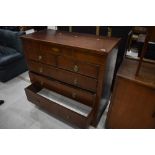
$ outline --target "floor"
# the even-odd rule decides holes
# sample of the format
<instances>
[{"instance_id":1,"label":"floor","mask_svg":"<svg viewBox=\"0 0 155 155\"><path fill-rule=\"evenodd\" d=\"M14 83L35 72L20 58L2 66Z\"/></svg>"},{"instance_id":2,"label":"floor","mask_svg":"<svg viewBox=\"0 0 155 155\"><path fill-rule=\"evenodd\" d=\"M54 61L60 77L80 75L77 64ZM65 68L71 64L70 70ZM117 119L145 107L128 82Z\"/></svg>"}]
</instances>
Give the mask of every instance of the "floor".
<instances>
[{"instance_id":1,"label":"floor","mask_svg":"<svg viewBox=\"0 0 155 155\"><path fill-rule=\"evenodd\" d=\"M129 56L127 57L138 59L138 51L137 51L133 49L132 48L129 52L128 50L126 55Z\"/></svg>"},{"instance_id":2,"label":"floor","mask_svg":"<svg viewBox=\"0 0 155 155\"><path fill-rule=\"evenodd\" d=\"M27 100L24 90L24 88L28 86L30 83L27 71L19 76L5 83L0 83L0 99L6 100L4 104L0 106L0 128L3 129L69 129L74 128L67 124L57 119L46 113L33 104ZM100 129L104 128L107 110L106 110L102 116L97 128ZM92 125L89 128L93 129Z\"/></svg>"}]
</instances>

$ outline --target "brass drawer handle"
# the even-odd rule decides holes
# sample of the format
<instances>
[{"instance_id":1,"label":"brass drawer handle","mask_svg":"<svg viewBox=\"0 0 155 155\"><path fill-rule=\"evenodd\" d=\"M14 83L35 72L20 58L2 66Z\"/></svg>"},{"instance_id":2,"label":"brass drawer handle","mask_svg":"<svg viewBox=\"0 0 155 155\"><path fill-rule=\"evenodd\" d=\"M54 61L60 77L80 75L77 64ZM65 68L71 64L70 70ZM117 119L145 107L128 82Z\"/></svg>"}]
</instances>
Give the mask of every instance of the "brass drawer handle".
<instances>
[{"instance_id":1,"label":"brass drawer handle","mask_svg":"<svg viewBox=\"0 0 155 155\"><path fill-rule=\"evenodd\" d=\"M58 52L59 52L59 49L57 48L52 48L53 51Z\"/></svg>"},{"instance_id":2,"label":"brass drawer handle","mask_svg":"<svg viewBox=\"0 0 155 155\"><path fill-rule=\"evenodd\" d=\"M76 93L73 92L72 94L72 98L76 98Z\"/></svg>"},{"instance_id":3,"label":"brass drawer handle","mask_svg":"<svg viewBox=\"0 0 155 155\"><path fill-rule=\"evenodd\" d=\"M41 54L40 56L39 54L38 59L41 60L42 58Z\"/></svg>"},{"instance_id":4,"label":"brass drawer handle","mask_svg":"<svg viewBox=\"0 0 155 155\"><path fill-rule=\"evenodd\" d=\"M70 116L68 115L65 117L68 119L70 119Z\"/></svg>"},{"instance_id":5,"label":"brass drawer handle","mask_svg":"<svg viewBox=\"0 0 155 155\"><path fill-rule=\"evenodd\" d=\"M76 86L78 83L77 79L74 79L74 85Z\"/></svg>"},{"instance_id":6,"label":"brass drawer handle","mask_svg":"<svg viewBox=\"0 0 155 155\"><path fill-rule=\"evenodd\" d=\"M78 72L79 70L79 68L76 64L73 69L75 71L73 72Z\"/></svg>"},{"instance_id":7,"label":"brass drawer handle","mask_svg":"<svg viewBox=\"0 0 155 155\"><path fill-rule=\"evenodd\" d=\"M42 73L43 72L43 68L39 68L39 72Z\"/></svg>"}]
</instances>

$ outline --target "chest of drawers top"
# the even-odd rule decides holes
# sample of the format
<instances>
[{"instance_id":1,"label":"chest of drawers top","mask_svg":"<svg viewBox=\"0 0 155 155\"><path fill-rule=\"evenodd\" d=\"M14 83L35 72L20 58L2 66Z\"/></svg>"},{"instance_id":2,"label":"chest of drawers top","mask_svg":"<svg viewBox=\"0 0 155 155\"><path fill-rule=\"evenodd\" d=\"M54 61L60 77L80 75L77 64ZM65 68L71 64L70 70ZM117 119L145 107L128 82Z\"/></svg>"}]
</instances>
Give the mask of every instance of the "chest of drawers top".
<instances>
[{"instance_id":1,"label":"chest of drawers top","mask_svg":"<svg viewBox=\"0 0 155 155\"><path fill-rule=\"evenodd\" d=\"M31 40L41 42L45 42L51 44L60 45L58 46L72 47L80 49L84 49L90 52L93 52L97 54L103 55L108 53L112 51L111 50L117 46L120 40L120 38L106 37L97 36L93 35L77 33L69 33L64 31L48 30L42 30L44 31L37 32L32 34L26 35L21 38L24 40Z\"/></svg>"}]
</instances>

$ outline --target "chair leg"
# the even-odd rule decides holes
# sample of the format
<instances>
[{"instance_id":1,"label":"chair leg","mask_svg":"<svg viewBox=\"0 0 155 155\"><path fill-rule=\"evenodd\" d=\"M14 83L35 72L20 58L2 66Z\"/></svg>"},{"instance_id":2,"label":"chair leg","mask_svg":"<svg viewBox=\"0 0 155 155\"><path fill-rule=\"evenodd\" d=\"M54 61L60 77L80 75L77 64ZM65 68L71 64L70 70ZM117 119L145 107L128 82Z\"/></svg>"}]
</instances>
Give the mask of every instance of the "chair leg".
<instances>
[{"instance_id":1,"label":"chair leg","mask_svg":"<svg viewBox=\"0 0 155 155\"><path fill-rule=\"evenodd\" d=\"M0 100L0 104L1 106L4 102L4 100Z\"/></svg>"},{"instance_id":2,"label":"chair leg","mask_svg":"<svg viewBox=\"0 0 155 155\"><path fill-rule=\"evenodd\" d=\"M139 74L140 69L142 64L143 58L141 55L138 65L136 72L136 74L134 75L138 76ZM144 54L146 52L143 52L143 56Z\"/></svg>"},{"instance_id":3,"label":"chair leg","mask_svg":"<svg viewBox=\"0 0 155 155\"><path fill-rule=\"evenodd\" d=\"M140 58L136 72L136 74L134 75L138 76L140 71L141 66L143 61L143 59L147 50L147 48L148 40L146 40L144 44Z\"/></svg>"},{"instance_id":4,"label":"chair leg","mask_svg":"<svg viewBox=\"0 0 155 155\"><path fill-rule=\"evenodd\" d=\"M131 30L128 35L126 46L125 53L126 56L127 52L128 51L131 49L132 37L133 32Z\"/></svg>"}]
</instances>

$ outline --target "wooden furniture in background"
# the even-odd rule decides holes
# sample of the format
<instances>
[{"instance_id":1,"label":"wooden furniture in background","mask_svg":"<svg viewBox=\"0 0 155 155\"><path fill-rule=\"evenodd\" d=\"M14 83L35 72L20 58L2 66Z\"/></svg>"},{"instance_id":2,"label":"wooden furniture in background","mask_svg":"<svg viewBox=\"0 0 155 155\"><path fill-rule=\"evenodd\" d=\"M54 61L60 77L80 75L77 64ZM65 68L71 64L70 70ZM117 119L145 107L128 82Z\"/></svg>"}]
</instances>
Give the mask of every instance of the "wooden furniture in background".
<instances>
[{"instance_id":1,"label":"wooden furniture in background","mask_svg":"<svg viewBox=\"0 0 155 155\"><path fill-rule=\"evenodd\" d=\"M135 26L133 27L132 28L128 35L128 40L127 51L130 51L131 50L131 46L133 42L144 42L144 41L142 38L140 41L141 35L144 36L145 36L147 32L147 28L145 27Z\"/></svg>"},{"instance_id":2,"label":"wooden furniture in background","mask_svg":"<svg viewBox=\"0 0 155 155\"><path fill-rule=\"evenodd\" d=\"M135 73L139 62L137 60L129 59L126 58L120 68L116 79L114 90L111 101L107 117L106 124L106 128L123 129L129 129L127 128L134 129L155 128L155 64L153 63L143 62L139 76L135 76Z\"/></svg>"},{"instance_id":3,"label":"wooden furniture in background","mask_svg":"<svg viewBox=\"0 0 155 155\"><path fill-rule=\"evenodd\" d=\"M147 51L147 49L149 42L155 42L155 27L148 27L147 30L147 32L143 47L140 57L140 59L136 72L136 76L138 76L140 71L140 69L142 65L143 59L145 55L145 54Z\"/></svg>"},{"instance_id":4,"label":"wooden furniture in background","mask_svg":"<svg viewBox=\"0 0 155 155\"><path fill-rule=\"evenodd\" d=\"M77 33L72 33L60 31L51 30L47 30L38 32L28 35L22 37L24 49L27 61L28 66L30 71L29 73L32 85L25 89L28 100L41 107L50 113L77 126L81 128L86 128L91 124L96 126L99 120L101 115L107 104L110 96L111 90L110 92L112 82L118 48L118 44L121 39L113 38L101 37L93 35L89 35ZM38 92L45 88L46 88L57 94L62 95L68 99L66 100L72 99L76 106L81 106L86 107L89 112L87 115L83 115L61 105L38 94Z\"/></svg>"}]
</instances>

